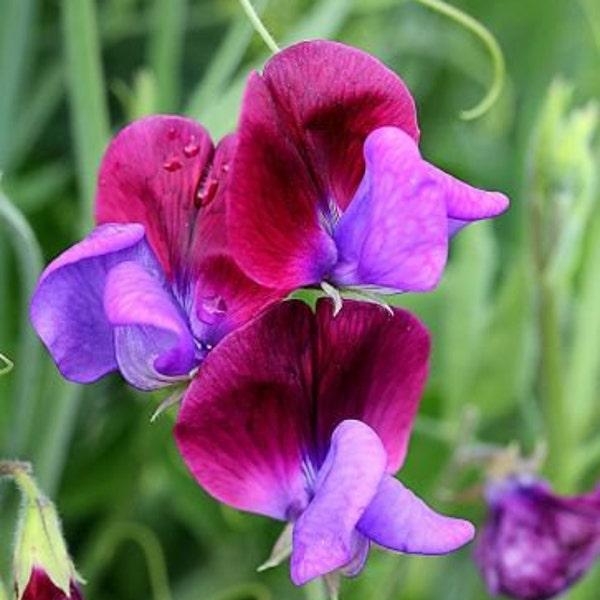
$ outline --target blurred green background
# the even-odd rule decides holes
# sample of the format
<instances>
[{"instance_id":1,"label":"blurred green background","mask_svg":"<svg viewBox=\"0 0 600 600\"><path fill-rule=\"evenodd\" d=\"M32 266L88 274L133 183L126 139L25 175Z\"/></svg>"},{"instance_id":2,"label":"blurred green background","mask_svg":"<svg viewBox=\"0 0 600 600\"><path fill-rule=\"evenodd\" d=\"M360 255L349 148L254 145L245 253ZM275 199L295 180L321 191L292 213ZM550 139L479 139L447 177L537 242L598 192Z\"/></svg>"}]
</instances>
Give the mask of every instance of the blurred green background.
<instances>
[{"instance_id":1,"label":"blurred green background","mask_svg":"<svg viewBox=\"0 0 600 600\"><path fill-rule=\"evenodd\" d=\"M88 582L84 592L90 600L252 600L322 598L320 586L293 587L286 566L256 574L281 529L277 523L220 507L194 483L176 452L171 432L173 413L149 422L161 396L133 392L115 375L89 387L64 383L27 323L27 302L42 265L91 229L96 167L111 134L129 121L152 112L184 113L199 120L217 137L235 128L240 97L249 69L259 67L269 55L236 0L0 0L0 351L15 361L14 371L0 379L0 456L32 460L41 487L57 502L75 561ZM455 470L453 457L473 454L477 444L519 442L530 452L539 439L548 442L549 454L544 473L562 493L584 492L599 478L600 455L598 383L600 369L600 201L596 179L599 163L594 140L594 100L600 93L600 0L457 0L453 4L486 25L498 39L505 57L507 75L501 99L483 118L462 122L458 112L477 103L491 81L492 68L484 46L472 33L412 0L255 0L264 20L281 46L303 39L325 37L353 44L376 55L406 80L418 103L424 155L439 166L476 185L505 191L512 198L512 210L493 224L481 223L460 234L453 242L451 261L442 285L433 294L396 299L420 314L434 334L434 356L431 377L401 479L438 509L482 523L486 507L474 489L483 479L478 469ZM481 599L488 597L467 548L449 557L425 558L373 552L361 577L343 584L343 600ZM16 517L14 492L5 484L0 489L0 577L9 582L11 539ZM596 599L600 576L598 568L567 597Z\"/></svg>"}]
</instances>

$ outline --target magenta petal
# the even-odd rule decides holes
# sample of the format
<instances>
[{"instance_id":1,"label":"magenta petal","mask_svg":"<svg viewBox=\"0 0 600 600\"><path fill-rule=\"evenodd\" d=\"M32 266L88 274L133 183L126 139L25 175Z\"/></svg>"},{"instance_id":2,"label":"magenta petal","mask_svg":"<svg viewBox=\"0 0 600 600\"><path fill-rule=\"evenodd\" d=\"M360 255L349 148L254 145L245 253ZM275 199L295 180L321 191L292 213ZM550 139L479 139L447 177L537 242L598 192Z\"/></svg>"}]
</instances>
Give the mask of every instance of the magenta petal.
<instances>
[{"instance_id":1,"label":"magenta petal","mask_svg":"<svg viewBox=\"0 0 600 600\"><path fill-rule=\"evenodd\" d=\"M336 261L336 253L333 241L321 226L319 220L320 191L316 186L299 148L293 143L277 108L264 81L256 74L252 74L248 82L238 132L238 146L227 191L228 197L228 221L232 251L241 268L251 277L265 286L287 288L295 288L320 282Z\"/></svg>"},{"instance_id":2,"label":"magenta petal","mask_svg":"<svg viewBox=\"0 0 600 600\"><path fill-rule=\"evenodd\" d=\"M318 183L321 191L344 211L355 192L365 170L362 149L366 136L379 127L392 126L400 128L416 141L419 136L414 102L409 91L400 78L376 58L358 49L331 41L315 40L296 44L278 53L265 65L263 77L289 136L303 149L311 175Z\"/></svg>"},{"instance_id":3,"label":"magenta petal","mask_svg":"<svg viewBox=\"0 0 600 600\"><path fill-rule=\"evenodd\" d=\"M334 317L331 302L319 300L316 315L318 331L318 361L314 367L319 389L318 447L319 456L324 456L330 437L337 424L344 419L357 419L369 425L378 435L385 447L388 458L387 472L395 473L403 463L413 423L427 375L430 343L428 332L418 320L408 312L395 308L393 316L377 306L345 300L342 311Z\"/></svg>"},{"instance_id":4,"label":"magenta petal","mask_svg":"<svg viewBox=\"0 0 600 600\"><path fill-rule=\"evenodd\" d=\"M42 275L32 299L30 312L33 326L51 353L61 372L67 379L81 383L94 381L109 372L118 368L114 347L113 329L104 312L103 296L108 272L119 263L133 260L144 265L149 269L159 271L160 267L145 239L143 227L139 225L104 225L96 229L85 239L62 254L49 265Z\"/></svg>"},{"instance_id":5,"label":"magenta petal","mask_svg":"<svg viewBox=\"0 0 600 600\"><path fill-rule=\"evenodd\" d=\"M70 581L70 589L68 595L61 589L55 585L47 573L41 567L33 566L30 578L25 589L19 597L20 600L83 600L83 597L75 581Z\"/></svg>"},{"instance_id":6,"label":"magenta petal","mask_svg":"<svg viewBox=\"0 0 600 600\"><path fill-rule=\"evenodd\" d=\"M336 570L351 562L356 554L355 544L353 539L355 526L376 493L385 470L387 459L384 447L375 432L360 421L346 420L339 424L333 434L328 455L317 477L314 496L309 505L296 521L294 527L291 563L291 576L295 584L301 585L314 578Z\"/></svg>"},{"instance_id":7,"label":"magenta petal","mask_svg":"<svg viewBox=\"0 0 600 600\"><path fill-rule=\"evenodd\" d=\"M195 336L209 346L214 346L228 333L260 314L266 307L288 296L289 290L263 287L245 275L227 253L206 257L198 268L195 301L190 318Z\"/></svg>"},{"instance_id":8,"label":"magenta petal","mask_svg":"<svg viewBox=\"0 0 600 600\"><path fill-rule=\"evenodd\" d=\"M193 121L181 117L161 115L144 118L129 125L114 138L106 152L100 169L96 211L96 217L99 224L111 222L144 224L148 239L169 278L182 269L182 258L187 252L196 210L196 191L212 160L213 146L209 136L205 129Z\"/></svg>"},{"instance_id":9,"label":"magenta petal","mask_svg":"<svg viewBox=\"0 0 600 600\"><path fill-rule=\"evenodd\" d=\"M303 473L304 450L310 437L309 398L306 392L311 388L305 369L310 367L310 354L312 315L309 307L299 301L289 301L268 311L261 317L226 336L206 358L185 396L174 434L183 458L200 485L219 500L237 508L285 520L293 519L303 510L309 501Z\"/></svg>"},{"instance_id":10,"label":"magenta petal","mask_svg":"<svg viewBox=\"0 0 600 600\"><path fill-rule=\"evenodd\" d=\"M472 540L475 534L474 526L467 521L444 516L434 511L412 492L403 486L398 480L388 475L381 481L377 493L362 516L357 527L360 532L372 541L389 549L401 552L423 554L443 554L453 551Z\"/></svg>"},{"instance_id":11,"label":"magenta petal","mask_svg":"<svg viewBox=\"0 0 600 600\"><path fill-rule=\"evenodd\" d=\"M188 325L168 286L162 273L151 273L136 262L126 261L116 266L108 273L104 295L104 306L108 321L114 327L116 356L120 371L131 384L141 389L148 390L164 386L188 375L198 362L195 344Z\"/></svg>"},{"instance_id":12,"label":"magenta petal","mask_svg":"<svg viewBox=\"0 0 600 600\"><path fill-rule=\"evenodd\" d=\"M396 291L425 291L436 287L447 259L448 229L446 209L442 190L433 176L430 166L422 160L415 142L401 130L393 128L381 128L371 134L365 143L366 173L357 193L335 229L334 236L339 254L339 261L331 277L339 285L356 286L369 286Z\"/></svg>"},{"instance_id":13,"label":"magenta petal","mask_svg":"<svg viewBox=\"0 0 600 600\"><path fill-rule=\"evenodd\" d=\"M283 519L293 519L304 509L309 500L305 482L306 460L318 469L326 459L333 430L345 419L362 420L377 433L386 451L388 472L395 472L402 463L427 372L429 337L423 326L408 313L395 308L393 317L378 306L348 301L335 319L331 303L322 299L317 303L316 316L303 302L289 301L268 309L261 316L229 334L208 354L186 394L175 431L178 445L186 463L200 484L216 498L235 507Z\"/></svg>"}]
</instances>

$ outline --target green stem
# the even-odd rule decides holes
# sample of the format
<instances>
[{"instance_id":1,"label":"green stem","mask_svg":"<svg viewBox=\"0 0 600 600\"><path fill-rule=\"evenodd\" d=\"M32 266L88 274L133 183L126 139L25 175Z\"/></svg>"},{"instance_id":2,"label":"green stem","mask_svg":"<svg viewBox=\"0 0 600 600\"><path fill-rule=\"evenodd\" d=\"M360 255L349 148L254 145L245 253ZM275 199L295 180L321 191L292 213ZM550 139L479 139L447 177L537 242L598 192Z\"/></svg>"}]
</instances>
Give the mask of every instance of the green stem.
<instances>
[{"instance_id":1,"label":"green stem","mask_svg":"<svg viewBox=\"0 0 600 600\"><path fill-rule=\"evenodd\" d=\"M577 432L579 439L584 439L594 426L594 418L597 408L597 383L600 372L600 313L598 309L598 298L600 298L600 277L598 277L598 264L600 264L600 215L596 215L591 223L588 237L590 244L586 253L581 271L581 282L573 317L573 331L571 353L567 375L567 388L572 398L576 399L572 407L573 432Z\"/></svg>"},{"instance_id":2,"label":"green stem","mask_svg":"<svg viewBox=\"0 0 600 600\"><path fill-rule=\"evenodd\" d=\"M31 36L27 34L31 31L35 15L36 2L32 0L4 0L0 5L0 87L2 91L0 95L0 152L0 169L6 169L12 153L13 128L20 98L20 94L23 76L26 72L25 68L28 58Z\"/></svg>"},{"instance_id":3,"label":"green stem","mask_svg":"<svg viewBox=\"0 0 600 600\"><path fill-rule=\"evenodd\" d=\"M564 361L557 293L546 275L548 261L545 253L544 240L544 190L534 185L531 190L532 204L532 247L538 296L538 328L539 350L538 387L542 411L545 417L546 433L549 448L548 459L546 463L548 472L555 485L560 489L568 483L569 475L568 463L572 451L570 414L565 402L565 388L563 378Z\"/></svg>"},{"instance_id":4,"label":"green stem","mask_svg":"<svg viewBox=\"0 0 600 600\"><path fill-rule=\"evenodd\" d=\"M493 72L492 82L486 94L478 104L470 109L461 111L460 115L463 120L473 120L482 116L489 111L499 98L504 84L505 74L505 64L503 55L497 40L487 28L474 18L460 10L440 0L413 0L418 3L428 7L441 14L448 17L471 32L483 42L490 55Z\"/></svg>"},{"instance_id":5,"label":"green stem","mask_svg":"<svg viewBox=\"0 0 600 600\"><path fill-rule=\"evenodd\" d=\"M569 413L565 401L564 385L562 373L564 366L559 318L554 291L545 281L541 281L539 322L540 330L540 391L545 413L549 448L548 467L554 482L559 487L565 484L565 480L568 475L568 462L571 450Z\"/></svg>"},{"instance_id":6,"label":"green stem","mask_svg":"<svg viewBox=\"0 0 600 600\"><path fill-rule=\"evenodd\" d=\"M14 454L20 454L27 447L31 425L35 416L36 395L35 390L38 378L41 354L41 347L30 325L27 310L23 310L20 326L18 351L16 355L15 380L13 399L15 413L11 423L9 438L9 451ZM0 192L0 224L6 231L15 251L21 276L21 294L23 306L27 306L37 283L38 277L43 267L42 255L37 241L28 223L18 209Z\"/></svg>"},{"instance_id":7,"label":"green stem","mask_svg":"<svg viewBox=\"0 0 600 600\"><path fill-rule=\"evenodd\" d=\"M141 549L145 559L149 576L153 600L173 600L169 585L164 552L155 534L148 528L137 523L127 522L113 524L107 529L98 541L93 555L82 571L96 574L110 562L117 548L123 543L129 541L133 542Z\"/></svg>"},{"instance_id":8,"label":"green stem","mask_svg":"<svg viewBox=\"0 0 600 600\"><path fill-rule=\"evenodd\" d=\"M39 433L40 437L36 445L33 457L39 482L51 497L55 495L67 456L76 420L82 388L63 379L57 372L53 364L49 364L55 382L45 386L45 391L42 402L52 403L52 410L46 418L47 426Z\"/></svg>"},{"instance_id":9,"label":"green stem","mask_svg":"<svg viewBox=\"0 0 600 600\"><path fill-rule=\"evenodd\" d=\"M276 53L281 50L263 23L249 0L239 0L241 6L245 12L253 26L255 30L262 39L266 45L271 51L272 53Z\"/></svg>"},{"instance_id":10,"label":"green stem","mask_svg":"<svg viewBox=\"0 0 600 600\"><path fill-rule=\"evenodd\" d=\"M308 583L303 587L304 595L307 600L328 600L328 596L326 586L324 582L321 578L319 578Z\"/></svg>"},{"instance_id":11,"label":"green stem","mask_svg":"<svg viewBox=\"0 0 600 600\"><path fill-rule=\"evenodd\" d=\"M109 123L97 28L95 6L94 0L62 0L63 31L67 63L67 77L72 116L79 181L84 198L81 231L87 233L92 226L97 172L101 157L109 137Z\"/></svg>"}]
</instances>

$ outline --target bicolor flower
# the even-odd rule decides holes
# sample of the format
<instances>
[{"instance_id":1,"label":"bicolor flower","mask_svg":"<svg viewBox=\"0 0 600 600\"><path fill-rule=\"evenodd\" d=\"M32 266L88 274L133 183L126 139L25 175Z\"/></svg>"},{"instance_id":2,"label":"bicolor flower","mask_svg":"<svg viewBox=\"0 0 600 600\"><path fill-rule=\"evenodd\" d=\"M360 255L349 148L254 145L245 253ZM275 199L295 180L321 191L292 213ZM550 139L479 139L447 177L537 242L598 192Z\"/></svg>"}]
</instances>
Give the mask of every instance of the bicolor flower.
<instances>
[{"instance_id":1,"label":"bicolor flower","mask_svg":"<svg viewBox=\"0 0 600 600\"><path fill-rule=\"evenodd\" d=\"M572 497L562 497L553 493L548 484L529 475L514 475L503 480L490 483L486 491L491 513L477 543L475 556L490 593L495 595L500 594L523 600L546 600L562 593L579 579L593 564L600 554L600 487L588 494Z\"/></svg>"},{"instance_id":2,"label":"bicolor flower","mask_svg":"<svg viewBox=\"0 0 600 600\"><path fill-rule=\"evenodd\" d=\"M321 298L314 313L302 302L290 301L269 309L263 315L227 336L207 358L187 393L174 432L183 458L200 485L219 500L234 507L292 523L291 576L296 585L341 570L344 574L355 575L363 568L371 542L402 553L445 554L467 543L475 533L470 523L437 514L394 477L404 461L414 416L417 410L428 367L429 339L426 329L408 313L395 308L392 315L376 305L348 301L339 315L334 318L330 302Z\"/></svg>"},{"instance_id":3,"label":"bicolor flower","mask_svg":"<svg viewBox=\"0 0 600 600\"><path fill-rule=\"evenodd\" d=\"M172 116L154 116L137 121L120 132L108 147L101 166L96 208L97 228L85 239L54 260L43 273L31 304L31 321L65 377L80 383L91 382L117 368L130 383L141 389L152 389L189 379L208 351L228 332L255 315L268 303L282 297L282 293L266 289L245 277L230 256L225 227L224 189L227 181L230 158L236 143L235 136L226 137L215 149L206 130L191 120Z\"/></svg>"},{"instance_id":4,"label":"bicolor flower","mask_svg":"<svg viewBox=\"0 0 600 600\"><path fill-rule=\"evenodd\" d=\"M248 80L239 125L239 144L232 167L228 214L232 245L238 262L247 274L265 286L293 288L320 285L323 281L336 287L364 288L386 293L429 290L437 284L446 262L449 237L468 223L500 214L509 206L505 195L476 189L439 170L421 157L418 146L419 135L414 102L403 81L375 58L359 50L329 41L311 41L292 46L275 55L266 65L262 74L253 73Z\"/></svg>"}]
</instances>

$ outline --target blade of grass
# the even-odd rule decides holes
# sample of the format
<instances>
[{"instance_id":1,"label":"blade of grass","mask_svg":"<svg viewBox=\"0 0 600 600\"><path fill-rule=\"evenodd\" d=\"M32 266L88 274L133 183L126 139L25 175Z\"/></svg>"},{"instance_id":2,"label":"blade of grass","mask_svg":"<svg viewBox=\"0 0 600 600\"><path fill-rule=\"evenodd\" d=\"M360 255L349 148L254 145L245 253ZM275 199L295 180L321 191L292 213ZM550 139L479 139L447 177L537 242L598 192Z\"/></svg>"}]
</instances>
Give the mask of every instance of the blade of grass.
<instances>
[{"instance_id":1,"label":"blade of grass","mask_svg":"<svg viewBox=\"0 0 600 600\"><path fill-rule=\"evenodd\" d=\"M14 455L20 455L27 446L32 421L35 417L36 387L38 380L41 347L29 323L27 307L43 265L42 255L37 241L27 221L16 207L0 191L0 223L12 245L17 259L21 276L22 317L20 325L18 350L15 359L15 381L12 396L13 415L8 421L10 425L8 445L9 452Z\"/></svg>"},{"instance_id":2,"label":"blade of grass","mask_svg":"<svg viewBox=\"0 0 600 600\"><path fill-rule=\"evenodd\" d=\"M253 29L252 25L245 14L240 14L233 22L221 44L211 60L205 74L192 94L185 111L188 115L193 116L201 114L204 109L215 101L236 69L240 64L252 37ZM266 3L264 1L255 3L256 12L260 15Z\"/></svg>"},{"instance_id":3,"label":"blade of grass","mask_svg":"<svg viewBox=\"0 0 600 600\"><path fill-rule=\"evenodd\" d=\"M18 166L38 139L44 132L46 126L58 108L64 92L64 75L62 67L57 63L46 69L33 87L33 92L28 95L30 99L21 112L16 124L7 168L12 169Z\"/></svg>"},{"instance_id":4,"label":"blade of grass","mask_svg":"<svg viewBox=\"0 0 600 600\"><path fill-rule=\"evenodd\" d=\"M4 0L0 5L0 88L2 92L0 96L0 169L5 169L11 152L12 138L12 132L16 110L19 104L21 87L29 54L31 36L29 35L34 21L36 2L32 0Z\"/></svg>"},{"instance_id":5,"label":"blade of grass","mask_svg":"<svg viewBox=\"0 0 600 600\"><path fill-rule=\"evenodd\" d=\"M78 178L83 197L81 230L87 232L93 223L93 204L96 182L96 174L102 154L109 137L109 123L104 80L102 74L100 50L97 29L95 4L93 0L63 0L62 5L63 32L66 56L68 91L71 107L75 149L78 166Z\"/></svg>"},{"instance_id":6,"label":"blade of grass","mask_svg":"<svg viewBox=\"0 0 600 600\"><path fill-rule=\"evenodd\" d=\"M149 63L157 82L157 107L159 112L171 112L178 109L180 98L180 72L186 28L187 0L155 0L152 28L149 44Z\"/></svg>"}]
</instances>

